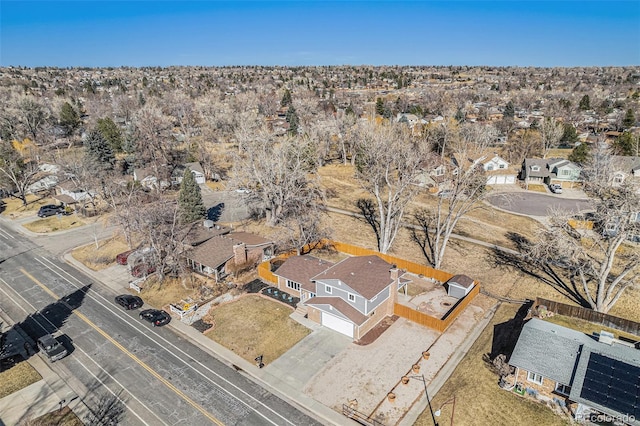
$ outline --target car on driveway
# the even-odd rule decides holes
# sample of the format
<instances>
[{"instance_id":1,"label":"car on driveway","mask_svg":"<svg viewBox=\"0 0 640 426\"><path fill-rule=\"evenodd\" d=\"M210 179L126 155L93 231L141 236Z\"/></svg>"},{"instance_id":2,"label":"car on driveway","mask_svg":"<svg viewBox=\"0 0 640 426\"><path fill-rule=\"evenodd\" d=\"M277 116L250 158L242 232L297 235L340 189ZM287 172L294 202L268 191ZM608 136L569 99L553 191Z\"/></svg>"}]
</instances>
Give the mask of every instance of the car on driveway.
<instances>
[{"instance_id":1,"label":"car on driveway","mask_svg":"<svg viewBox=\"0 0 640 426\"><path fill-rule=\"evenodd\" d=\"M556 194L560 194L564 191L562 191L562 186L559 184L555 184L551 183L553 184L549 184L549 188L552 193Z\"/></svg>"},{"instance_id":2,"label":"car on driveway","mask_svg":"<svg viewBox=\"0 0 640 426\"><path fill-rule=\"evenodd\" d=\"M143 311L139 314L140 319L146 320L152 324L152 326L161 326L169 323L171 319L169 314L163 310L152 309L148 309Z\"/></svg>"},{"instance_id":3,"label":"car on driveway","mask_svg":"<svg viewBox=\"0 0 640 426\"><path fill-rule=\"evenodd\" d=\"M67 349L55 338L52 335L48 334L37 339L37 345L40 350L44 353L51 362L54 362L61 359L65 357L68 353Z\"/></svg>"},{"instance_id":4,"label":"car on driveway","mask_svg":"<svg viewBox=\"0 0 640 426\"><path fill-rule=\"evenodd\" d=\"M120 265L127 265L127 263L129 256L136 250L129 250L122 253L121 253L116 256L116 262Z\"/></svg>"},{"instance_id":5,"label":"car on driveway","mask_svg":"<svg viewBox=\"0 0 640 426\"><path fill-rule=\"evenodd\" d=\"M142 263L140 264L136 265L131 271L132 276L136 278L140 278L145 277L155 272L157 268L153 265Z\"/></svg>"},{"instance_id":6,"label":"car on driveway","mask_svg":"<svg viewBox=\"0 0 640 426\"><path fill-rule=\"evenodd\" d=\"M55 205L51 204L49 205L45 205L40 208L37 214L37 216L42 218L52 216L59 214L63 214L65 211L64 207L60 205Z\"/></svg>"},{"instance_id":7,"label":"car on driveway","mask_svg":"<svg viewBox=\"0 0 640 426\"><path fill-rule=\"evenodd\" d=\"M119 305L123 307L128 310L136 309L143 306L143 301L140 297L128 294L123 294L115 297L115 302Z\"/></svg>"}]
</instances>

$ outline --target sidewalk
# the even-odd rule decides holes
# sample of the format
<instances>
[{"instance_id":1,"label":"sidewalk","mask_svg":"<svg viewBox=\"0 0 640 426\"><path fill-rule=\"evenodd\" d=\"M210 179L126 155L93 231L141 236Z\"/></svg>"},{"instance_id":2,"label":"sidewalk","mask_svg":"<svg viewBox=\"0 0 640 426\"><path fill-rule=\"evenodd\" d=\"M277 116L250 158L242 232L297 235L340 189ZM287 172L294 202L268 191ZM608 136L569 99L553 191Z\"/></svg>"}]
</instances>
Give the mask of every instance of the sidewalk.
<instances>
[{"instance_id":1,"label":"sidewalk","mask_svg":"<svg viewBox=\"0 0 640 426\"><path fill-rule=\"evenodd\" d=\"M42 379L12 394L0 399L0 425L15 425L22 421L39 417L57 409L68 405L80 419L86 415L86 409L76 394L38 354L31 356L27 362L41 375ZM0 318L7 324L13 325L13 321L0 311Z\"/></svg>"},{"instance_id":2,"label":"sidewalk","mask_svg":"<svg viewBox=\"0 0 640 426\"><path fill-rule=\"evenodd\" d=\"M282 379L283 375L278 370L267 367L260 369L253 363L247 361L213 340L206 337L194 328L182 322L174 317L168 325L215 358L251 378L272 393L325 424L343 425L349 423L348 419L339 413L303 394L300 389L291 386ZM101 271L93 271L75 259L68 252L63 255L63 260L77 269L99 281L118 293L128 290L128 283L131 278L126 268L118 265ZM319 326L295 313L291 317L312 329Z\"/></svg>"}]
</instances>

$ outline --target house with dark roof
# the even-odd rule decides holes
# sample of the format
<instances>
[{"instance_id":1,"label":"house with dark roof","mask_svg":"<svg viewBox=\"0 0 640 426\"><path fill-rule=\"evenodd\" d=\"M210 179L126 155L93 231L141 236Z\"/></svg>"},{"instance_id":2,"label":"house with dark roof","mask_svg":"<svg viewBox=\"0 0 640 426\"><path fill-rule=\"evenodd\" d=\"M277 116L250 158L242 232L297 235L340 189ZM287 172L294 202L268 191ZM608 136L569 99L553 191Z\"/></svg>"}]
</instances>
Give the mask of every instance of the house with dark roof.
<instances>
[{"instance_id":1,"label":"house with dark roof","mask_svg":"<svg viewBox=\"0 0 640 426\"><path fill-rule=\"evenodd\" d=\"M575 183L580 182L581 172L580 166L568 160L559 158L544 159L536 158L528 158L523 161L520 173L520 179L524 181L526 185L531 183L538 184L545 184L556 183L562 186L570 187Z\"/></svg>"},{"instance_id":2,"label":"house with dark roof","mask_svg":"<svg viewBox=\"0 0 640 426\"><path fill-rule=\"evenodd\" d=\"M213 236L186 251L185 257L187 265L195 272L213 278L218 281L233 272L233 270L248 264L257 264L272 257L274 252L274 243L257 235L244 232L235 232Z\"/></svg>"},{"instance_id":3,"label":"house with dark roof","mask_svg":"<svg viewBox=\"0 0 640 426\"><path fill-rule=\"evenodd\" d=\"M640 351L631 343L615 339L612 333L602 332L596 336L591 336L572 329L535 318L532 318L524 326L508 363L515 368L516 382L530 393L536 395L540 399L569 406L577 420L588 419L591 413L600 413L632 425L640 425Z\"/></svg>"},{"instance_id":4,"label":"house with dark roof","mask_svg":"<svg viewBox=\"0 0 640 426\"><path fill-rule=\"evenodd\" d=\"M393 310L399 288L406 285L406 281L399 281L399 269L377 256L365 256L349 257L336 264L318 259L309 255L290 257L274 273L278 278L278 285L281 289L301 299L299 307L311 320L357 340L361 338L384 318L393 314Z\"/></svg>"}]
</instances>

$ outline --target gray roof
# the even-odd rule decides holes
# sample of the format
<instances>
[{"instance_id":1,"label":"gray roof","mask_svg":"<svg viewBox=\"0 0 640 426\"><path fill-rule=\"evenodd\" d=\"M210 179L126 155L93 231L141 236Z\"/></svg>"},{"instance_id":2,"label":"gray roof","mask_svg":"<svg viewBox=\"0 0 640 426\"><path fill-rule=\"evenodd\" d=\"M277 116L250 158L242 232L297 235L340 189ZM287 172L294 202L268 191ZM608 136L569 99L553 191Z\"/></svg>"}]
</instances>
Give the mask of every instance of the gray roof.
<instances>
[{"instance_id":1,"label":"gray roof","mask_svg":"<svg viewBox=\"0 0 640 426\"><path fill-rule=\"evenodd\" d=\"M533 158L528 158L524 160L524 165L525 173L527 177L546 177L550 175L547 160L543 159ZM537 166L541 167L539 171L533 171L531 166Z\"/></svg>"},{"instance_id":2,"label":"gray roof","mask_svg":"<svg viewBox=\"0 0 640 426\"><path fill-rule=\"evenodd\" d=\"M510 364L524 370L533 372L560 383L571 386L571 393L569 398L573 401L583 403L610 415L627 414L617 412L609 408L580 397L590 356L594 353L635 366L640 366L640 350L617 343L610 344L602 342L581 332L538 319L533 318L525 324L509 361ZM631 424L640 424L637 420Z\"/></svg>"},{"instance_id":3,"label":"gray roof","mask_svg":"<svg viewBox=\"0 0 640 426\"><path fill-rule=\"evenodd\" d=\"M393 266L374 254L369 256L359 256L347 258L321 273L312 278L313 281L320 281L336 279L344 283L352 289L369 300L378 294L395 281L391 279L390 271Z\"/></svg>"},{"instance_id":4,"label":"gray roof","mask_svg":"<svg viewBox=\"0 0 640 426\"><path fill-rule=\"evenodd\" d=\"M589 337L582 333L544 321L533 318L524 325L509 362L513 366L542 375L562 384L570 384L580 348Z\"/></svg>"},{"instance_id":5,"label":"gray roof","mask_svg":"<svg viewBox=\"0 0 640 426\"><path fill-rule=\"evenodd\" d=\"M628 174L636 170L640 169L640 156L612 156L611 158L614 171L618 171L623 172Z\"/></svg>"}]
</instances>

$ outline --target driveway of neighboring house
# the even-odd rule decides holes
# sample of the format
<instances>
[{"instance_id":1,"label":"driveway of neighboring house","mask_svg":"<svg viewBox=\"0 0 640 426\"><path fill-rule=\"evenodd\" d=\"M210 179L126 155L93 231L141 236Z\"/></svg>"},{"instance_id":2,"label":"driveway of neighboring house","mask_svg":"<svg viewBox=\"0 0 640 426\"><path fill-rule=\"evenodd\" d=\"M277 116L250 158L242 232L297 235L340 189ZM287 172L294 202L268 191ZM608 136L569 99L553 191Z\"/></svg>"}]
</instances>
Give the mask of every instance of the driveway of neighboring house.
<instances>
[{"instance_id":1,"label":"driveway of neighboring house","mask_svg":"<svg viewBox=\"0 0 640 426\"><path fill-rule=\"evenodd\" d=\"M592 202L586 199L562 198L559 196L555 196L529 192L516 192L512 193L501 193L487 197L487 201L494 206L502 209L520 214L534 216L547 216L550 209L560 209L576 213L590 210L592 206Z\"/></svg>"},{"instance_id":2,"label":"driveway of neighboring house","mask_svg":"<svg viewBox=\"0 0 640 426\"><path fill-rule=\"evenodd\" d=\"M244 194L238 193L235 191L215 191L204 185L200 185L202 198L205 205L208 211L208 218L215 221L226 222L236 222L245 219L249 217L249 211L243 198Z\"/></svg>"}]
</instances>

